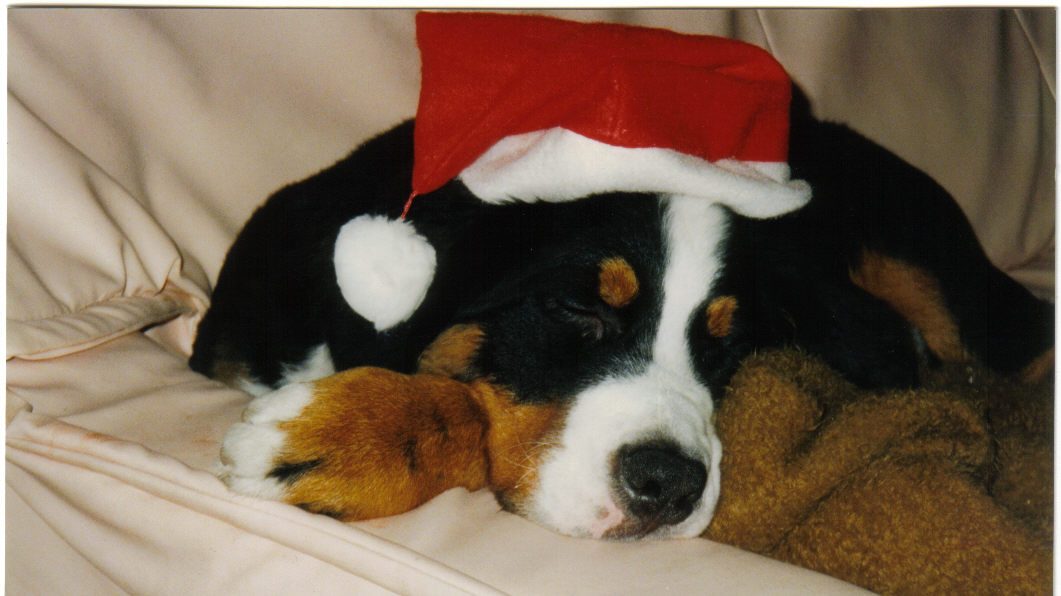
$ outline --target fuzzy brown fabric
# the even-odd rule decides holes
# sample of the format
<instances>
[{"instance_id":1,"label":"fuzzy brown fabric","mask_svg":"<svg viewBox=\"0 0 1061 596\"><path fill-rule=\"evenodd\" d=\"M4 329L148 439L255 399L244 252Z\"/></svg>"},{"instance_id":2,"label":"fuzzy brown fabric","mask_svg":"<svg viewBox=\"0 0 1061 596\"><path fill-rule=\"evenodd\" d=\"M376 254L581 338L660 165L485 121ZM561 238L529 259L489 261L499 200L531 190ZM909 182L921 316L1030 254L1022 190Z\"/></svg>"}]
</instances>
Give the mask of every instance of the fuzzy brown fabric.
<instances>
[{"instance_id":1,"label":"fuzzy brown fabric","mask_svg":"<svg viewBox=\"0 0 1061 596\"><path fill-rule=\"evenodd\" d=\"M743 362L717 412L716 425L723 447L720 501L705 537L828 574L885 594L1046 594L1051 592L1053 378L1031 384L1008 380L968 365L950 364L924 374L925 387L913 391L861 392L815 358L790 350L755 355ZM316 400L336 406L328 416L296 420L311 427L305 434L318 442L332 422L346 434L361 424L367 437L382 436L395 443L375 454L369 467L362 456L329 481L380 487L379 478L394 478L393 487L364 493L314 483L309 490L339 518L356 519L408 510L450 486L481 487L488 467L490 488L504 488L503 470L486 460L509 461L504 444L527 444L523 432L539 433L527 420L549 421L506 404L502 395L480 382L468 384L446 378L460 367L436 366L473 351L476 343L459 334L450 336L435 353L447 358L427 360L431 374L403 375L379 369L358 369L317 381ZM447 408L477 404L483 414L462 416L464 427L482 426L459 436L440 425L431 400L447 402ZM369 407L348 408L349 400L375 394L387 396L376 405L392 410L400 403L410 405L398 419ZM310 448L313 462L342 461L348 445L364 441L344 436L330 455ZM303 495L300 486L314 481L311 473L290 480L291 501L304 506L317 502ZM441 467L460 474L441 475L426 489L412 490L412 476L426 471L433 480ZM425 450L436 442L463 456L433 456ZM462 481L471 467L480 472Z\"/></svg>"},{"instance_id":2,"label":"fuzzy brown fabric","mask_svg":"<svg viewBox=\"0 0 1061 596\"><path fill-rule=\"evenodd\" d=\"M926 386L919 390L875 393L859 391L815 359L791 350L755 355L743 364L717 414L717 427L724 447L721 498L706 537L838 577L877 592L893 594L1046 594L1051 592L1052 466L1052 380L1031 385L1008 381L967 365L949 365L926 374Z\"/></svg>"}]
</instances>

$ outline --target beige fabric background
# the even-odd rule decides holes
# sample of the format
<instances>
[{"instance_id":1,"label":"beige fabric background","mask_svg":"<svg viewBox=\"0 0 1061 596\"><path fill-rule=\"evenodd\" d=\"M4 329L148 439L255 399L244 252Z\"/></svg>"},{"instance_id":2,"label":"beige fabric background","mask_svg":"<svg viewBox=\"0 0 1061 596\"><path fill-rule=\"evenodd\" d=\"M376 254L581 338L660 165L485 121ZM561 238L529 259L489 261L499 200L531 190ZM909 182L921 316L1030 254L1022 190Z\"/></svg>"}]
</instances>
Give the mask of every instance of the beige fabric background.
<instances>
[{"instance_id":1,"label":"beige fabric background","mask_svg":"<svg viewBox=\"0 0 1061 596\"><path fill-rule=\"evenodd\" d=\"M488 494L452 491L405 517L347 526L288 507L230 495L209 473L219 438L249 398L188 371L184 359L226 249L249 214L273 190L334 163L362 140L415 114L419 76L411 11L14 9L8 11L7 478L7 587L14 593L127 593L148 594L391 591L410 593L473 592L686 593L700 589L730 593L845 591L838 582L701 540L640 545L602 544L557 537L498 510ZM704 10L559 12L568 18L627 22L743 38L772 51L811 98L818 116L847 122L934 176L958 199L995 262L1042 295L1054 295L1055 19L1054 9L948 10Z\"/></svg>"}]
</instances>

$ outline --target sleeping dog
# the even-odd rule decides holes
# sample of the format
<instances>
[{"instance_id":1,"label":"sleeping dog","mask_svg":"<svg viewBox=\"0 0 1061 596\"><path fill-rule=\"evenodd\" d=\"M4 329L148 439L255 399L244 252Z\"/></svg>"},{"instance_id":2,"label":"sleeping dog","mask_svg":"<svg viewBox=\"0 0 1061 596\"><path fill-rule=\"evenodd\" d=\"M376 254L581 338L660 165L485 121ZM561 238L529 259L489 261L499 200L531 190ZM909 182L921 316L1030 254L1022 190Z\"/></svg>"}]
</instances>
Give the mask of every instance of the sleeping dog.
<instances>
[{"instance_id":1,"label":"sleeping dog","mask_svg":"<svg viewBox=\"0 0 1061 596\"><path fill-rule=\"evenodd\" d=\"M368 216L395 218L409 191L413 151L413 122L403 124L368 142L328 170L278 191L253 215L228 253L209 309L199 328L190 365L196 370L257 394L293 384L267 396L271 415L225 438L226 479L236 491L282 499L302 483L298 505L344 518L354 515L315 504L312 472L322 461L286 447L282 421L296 417L319 396L304 382L355 367L371 366L411 374L427 358L460 360L440 368L461 381L488 383L514 407L528 405L550 414L527 419L535 454L519 465L531 469L516 486L493 487L502 506L564 534L609 538L695 536L708 525L717 499L721 449L712 427L712 410L742 358L767 347L794 346L819 357L859 387L915 387L919 368L937 362L973 359L1009 375L1037 375L1051 361L1053 306L1036 298L989 262L955 201L928 176L844 126L816 121L794 108L789 159L794 177L809 181L814 196L804 208L776 218L750 218L721 202L639 192L608 192L569 202L484 204L457 178L413 203L406 220L436 250L437 272L419 307L407 319L381 332L346 303L343 284L358 283L336 272L344 224Z\"/></svg>"}]
</instances>

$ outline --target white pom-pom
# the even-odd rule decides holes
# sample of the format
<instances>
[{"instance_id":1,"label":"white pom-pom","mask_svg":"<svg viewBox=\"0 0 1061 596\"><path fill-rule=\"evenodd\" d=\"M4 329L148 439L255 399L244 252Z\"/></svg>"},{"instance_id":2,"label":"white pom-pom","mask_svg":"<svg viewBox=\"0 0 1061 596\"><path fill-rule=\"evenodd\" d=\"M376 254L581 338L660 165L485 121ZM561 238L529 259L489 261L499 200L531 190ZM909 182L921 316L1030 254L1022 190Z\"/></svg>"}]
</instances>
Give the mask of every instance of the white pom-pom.
<instances>
[{"instance_id":1,"label":"white pom-pom","mask_svg":"<svg viewBox=\"0 0 1061 596\"><path fill-rule=\"evenodd\" d=\"M384 331L408 319L421 304L433 279L436 265L436 253L430 243L415 230L411 223L379 216L362 215L342 225L335 244L334 263L338 285L344 298L353 310L374 324L377 331Z\"/></svg>"}]
</instances>

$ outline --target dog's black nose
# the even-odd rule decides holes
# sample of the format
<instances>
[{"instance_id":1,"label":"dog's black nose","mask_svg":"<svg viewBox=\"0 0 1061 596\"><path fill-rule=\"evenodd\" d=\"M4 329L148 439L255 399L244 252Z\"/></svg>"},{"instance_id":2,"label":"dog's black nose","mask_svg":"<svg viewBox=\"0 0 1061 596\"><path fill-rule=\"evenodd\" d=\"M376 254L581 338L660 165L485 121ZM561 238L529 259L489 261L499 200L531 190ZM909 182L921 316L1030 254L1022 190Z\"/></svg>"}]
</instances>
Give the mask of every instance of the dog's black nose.
<instances>
[{"instance_id":1,"label":"dog's black nose","mask_svg":"<svg viewBox=\"0 0 1061 596\"><path fill-rule=\"evenodd\" d=\"M707 472L703 463L683 455L677 447L668 443L654 442L622 447L618 453L617 466L617 478L625 498L625 507L632 514L654 526L677 524L689 516L698 502L706 484Z\"/></svg>"}]
</instances>

